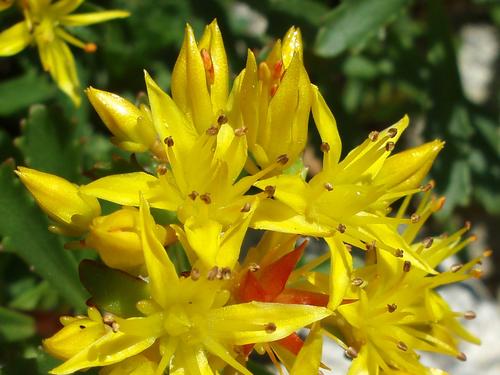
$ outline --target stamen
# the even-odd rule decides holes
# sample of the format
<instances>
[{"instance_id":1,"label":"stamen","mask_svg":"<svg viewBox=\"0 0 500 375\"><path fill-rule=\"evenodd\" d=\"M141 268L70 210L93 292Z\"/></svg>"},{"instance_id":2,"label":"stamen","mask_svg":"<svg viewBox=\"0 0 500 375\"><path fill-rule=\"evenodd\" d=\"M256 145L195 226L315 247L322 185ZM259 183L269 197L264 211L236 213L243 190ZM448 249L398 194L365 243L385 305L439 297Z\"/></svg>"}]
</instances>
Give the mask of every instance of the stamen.
<instances>
[{"instance_id":1,"label":"stamen","mask_svg":"<svg viewBox=\"0 0 500 375\"><path fill-rule=\"evenodd\" d=\"M408 350L408 346L404 343L405 342L399 341L397 345L397 348L403 351L407 351Z\"/></svg>"},{"instance_id":2,"label":"stamen","mask_svg":"<svg viewBox=\"0 0 500 375\"><path fill-rule=\"evenodd\" d=\"M401 249L397 249L396 248L395 253L394 255L399 258L402 258L404 255L404 251Z\"/></svg>"},{"instance_id":3,"label":"stamen","mask_svg":"<svg viewBox=\"0 0 500 375\"><path fill-rule=\"evenodd\" d=\"M112 330L114 333L118 332L120 327L118 323L117 322L113 322L111 325Z\"/></svg>"},{"instance_id":4,"label":"stamen","mask_svg":"<svg viewBox=\"0 0 500 375\"><path fill-rule=\"evenodd\" d=\"M214 267L210 269L207 275L207 279L211 281L215 280L220 272L218 267L216 266L214 266Z\"/></svg>"},{"instance_id":5,"label":"stamen","mask_svg":"<svg viewBox=\"0 0 500 375\"><path fill-rule=\"evenodd\" d=\"M347 357L352 359L357 358L358 354L358 352L351 346L350 346L345 350L345 354Z\"/></svg>"},{"instance_id":6,"label":"stamen","mask_svg":"<svg viewBox=\"0 0 500 375\"><path fill-rule=\"evenodd\" d=\"M289 159L287 155L288 154L282 154L277 157L276 161L281 164L284 165L288 163Z\"/></svg>"},{"instance_id":7,"label":"stamen","mask_svg":"<svg viewBox=\"0 0 500 375\"><path fill-rule=\"evenodd\" d=\"M464 355L466 354L462 352L460 353L455 357L459 360L465 362L467 359L466 355Z\"/></svg>"},{"instance_id":8,"label":"stamen","mask_svg":"<svg viewBox=\"0 0 500 375\"><path fill-rule=\"evenodd\" d=\"M157 173L157 174L162 175L164 175L167 171L168 169L166 164L159 164L156 169Z\"/></svg>"},{"instance_id":9,"label":"stamen","mask_svg":"<svg viewBox=\"0 0 500 375\"><path fill-rule=\"evenodd\" d=\"M97 45L94 43L86 43L84 46L84 51L87 53L94 53L97 49Z\"/></svg>"},{"instance_id":10,"label":"stamen","mask_svg":"<svg viewBox=\"0 0 500 375\"><path fill-rule=\"evenodd\" d=\"M323 142L322 144L321 142L320 150L325 153L330 151L330 146L327 142Z\"/></svg>"},{"instance_id":11,"label":"stamen","mask_svg":"<svg viewBox=\"0 0 500 375\"><path fill-rule=\"evenodd\" d=\"M277 328L275 323L271 322L270 322L266 324L264 328L265 328L266 333L271 333L275 332Z\"/></svg>"},{"instance_id":12,"label":"stamen","mask_svg":"<svg viewBox=\"0 0 500 375\"><path fill-rule=\"evenodd\" d=\"M427 192L434 188L435 186L434 180L424 185L420 186L419 190L420 189L423 192Z\"/></svg>"},{"instance_id":13,"label":"stamen","mask_svg":"<svg viewBox=\"0 0 500 375\"><path fill-rule=\"evenodd\" d=\"M397 309L397 305L394 303L390 304L387 304L387 308L389 313L393 313Z\"/></svg>"},{"instance_id":14,"label":"stamen","mask_svg":"<svg viewBox=\"0 0 500 375\"><path fill-rule=\"evenodd\" d=\"M450 269L451 272L454 273L458 272L463 266L463 264L455 264L451 266Z\"/></svg>"},{"instance_id":15,"label":"stamen","mask_svg":"<svg viewBox=\"0 0 500 375\"><path fill-rule=\"evenodd\" d=\"M245 202L245 204L240 211L241 212L249 212L251 208L251 204L247 202L246 204Z\"/></svg>"},{"instance_id":16,"label":"stamen","mask_svg":"<svg viewBox=\"0 0 500 375\"><path fill-rule=\"evenodd\" d=\"M267 193L269 199L270 198L274 198L275 190L276 192L276 187L274 186L269 185L265 187L264 191Z\"/></svg>"},{"instance_id":17,"label":"stamen","mask_svg":"<svg viewBox=\"0 0 500 375\"><path fill-rule=\"evenodd\" d=\"M467 320L474 320L476 317L476 313L473 311L468 311L464 313L463 317Z\"/></svg>"},{"instance_id":18,"label":"stamen","mask_svg":"<svg viewBox=\"0 0 500 375\"><path fill-rule=\"evenodd\" d=\"M268 65L264 62L260 62L258 70L259 80L265 82L270 80L271 76Z\"/></svg>"},{"instance_id":19,"label":"stamen","mask_svg":"<svg viewBox=\"0 0 500 375\"><path fill-rule=\"evenodd\" d=\"M222 125L228 122L228 119L226 115L225 114L221 114L217 119L217 123L220 125Z\"/></svg>"},{"instance_id":20,"label":"stamen","mask_svg":"<svg viewBox=\"0 0 500 375\"><path fill-rule=\"evenodd\" d=\"M109 313L105 313L103 316L103 323L107 325L111 325L115 320L113 315Z\"/></svg>"},{"instance_id":21,"label":"stamen","mask_svg":"<svg viewBox=\"0 0 500 375\"><path fill-rule=\"evenodd\" d=\"M201 195L200 194L200 199L207 204L210 204L211 202L210 193L206 193Z\"/></svg>"},{"instance_id":22,"label":"stamen","mask_svg":"<svg viewBox=\"0 0 500 375\"><path fill-rule=\"evenodd\" d=\"M346 229L346 226L345 225L340 223L337 228L337 230L341 233L345 233Z\"/></svg>"},{"instance_id":23,"label":"stamen","mask_svg":"<svg viewBox=\"0 0 500 375\"><path fill-rule=\"evenodd\" d=\"M174 141L172 137L170 136L169 136L164 139L164 143L169 147L172 147L174 145Z\"/></svg>"},{"instance_id":24,"label":"stamen","mask_svg":"<svg viewBox=\"0 0 500 375\"><path fill-rule=\"evenodd\" d=\"M333 185L330 183L328 182L324 184L325 189L328 191L332 191L333 189Z\"/></svg>"},{"instance_id":25,"label":"stamen","mask_svg":"<svg viewBox=\"0 0 500 375\"><path fill-rule=\"evenodd\" d=\"M206 134L212 136L217 135L219 131L219 128L215 126L211 125L213 126L211 126L206 130Z\"/></svg>"},{"instance_id":26,"label":"stamen","mask_svg":"<svg viewBox=\"0 0 500 375\"><path fill-rule=\"evenodd\" d=\"M375 251L376 249L376 242L374 239L371 244L367 243L365 245L367 251Z\"/></svg>"},{"instance_id":27,"label":"stamen","mask_svg":"<svg viewBox=\"0 0 500 375\"><path fill-rule=\"evenodd\" d=\"M432 237L428 237L426 238L422 241L422 245L423 244L425 248L430 248L432 246L433 242L433 238Z\"/></svg>"},{"instance_id":28,"label":"stamen","mask_svg":"<svg viewBox=\"0 0 500 375\"><path fill-rule=\"evenodd\" d=\"M369 133L368 137L372 142L376 142L378 138L379 134L379 132L377 131L373 131Z\"/></svg>"},{"instance_id":29,"label":"stamen","mask_svg":"<svg viewBox=\"0 0 500 375\"><path fill-rule=\"evenodd\" d=\"M231 269L228 267L223 267L221 270L221 275L222 279L227 280L231 279L232 273L231 274Z\"/></svg>"},{"instance_id":30,"label":"stamen","mask_svg":"<svg viewBox=\"0 0 500 375\"><path fill-rule=\"evenodd\" d=\"M388 134L390 138L394 138L397 134L398 132L396 128L392 128L388 129Z\"/></svg>"},{"instance_id":31,"label":"stamen","mask_svg":"<svg viewBox=\"0 0 500 375\"><path fill-rule=\"evenodd\" d=\"M243 126L243 127L235 129L234 132L234 134L239 137L240 137L246 134L248 129L246 128L248 127Z\"/></svg>"},{"instance_id":32,"label":"stamen","mask_svg":"<svg viewBox=\"0 0 500 375\"><path fill-rule=\"evenodd\" d=\"M255 263L251 263L248 268L249 271L252 272L256 272L260 270L260 266L259 265Z\"/></svg>"},{"instance_id":33,"label":"stamen","mask_svg":"<svg viewBox=\"0 0 500 375\"><path fill-rule=\"evenodd\" d=\"M357 287L361 286L364 282L365 281L361 278L357 277L355 278L351 281L351 283L352 285Z\"/></svg>"},{"instance_id":34,"label":"stamen","mask_svg":"<svg viewBox=\"0 0 500 375\"><path fill-rule=\"evenodd\" d=\"M416 213L413 213L410 217L410 219L411 223L416 224L414 223L418 223L420 219L420 215Z\"/></svg>"},{"instance_id":35,"label":"stamen","mask_svg":"<svg viewBox=\"0 0 500 375\"><path fill-rule=\"evenodd\" d=\"M193 190L189 195L188 193L188 197L192 199L193 200L195 200L199 195L199 193Z\"/></svg>"},{"instance_id":36,"label":"stamen","mask_svg":"<svg viewBox=\"0 0 500 375\"><path fill-rule=\"evenodd\" d=\"M385 146L386 151L392 151L395 147L395 143L390 141L391 142L387 142Z\"/></svg>"},{"instance_id":37,"label":"stamen","mask_svg":"<svg viewBox=\"0 0 500 375\"><path fill-rule=\"evenodd\" d=\"M273 73L273 78L275 79L279 79L281 76L283 72L283 60L279 60L274 64Z\"/></svg>"},{"instance_id":38,"label":"stamen","mask_svg":"<svg viewBox=\"0 0 500 375\"><path fill-rule=\"evenodd\" d=\"M403 267L403 271L405 272L409 272L411 268L411 262L409 261L404 261Z\"/></svg>"},{"instance_id":39,"label":"stamen","mask_svg":"<svg viewBox=\"0 0 500 375\"><path fill-rule=\"evenodd\" d=\"M190 273L190 276L193 281L197 281L200 277L200 273L199 269L194 267L194 269L193 267Z\"/></svg>"},{"instance_id":40,"label":"stamen","mask_svg":"<svg viewBox=\"0 0 500 375\"><path fill-rule=\"evenodd\" d=\"M214 82L215 78L214 68L210 54L204 47L200 52L203 62L205 70L207 74L208 82L211 86Z\"/></svg>"}]
</instances>

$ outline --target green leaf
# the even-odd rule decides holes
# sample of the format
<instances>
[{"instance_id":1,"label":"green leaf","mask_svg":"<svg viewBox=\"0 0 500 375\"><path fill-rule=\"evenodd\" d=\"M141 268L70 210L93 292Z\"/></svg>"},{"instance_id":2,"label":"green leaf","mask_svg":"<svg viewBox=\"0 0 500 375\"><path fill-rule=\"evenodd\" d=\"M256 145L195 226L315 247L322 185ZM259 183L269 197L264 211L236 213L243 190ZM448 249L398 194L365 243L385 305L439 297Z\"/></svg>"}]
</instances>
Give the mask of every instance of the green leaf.
<instances>
[{"instance_id":1,"label":"green leaf","mask_svg":"<svg viewBox=\"0 0 500 375\"><path fill-rule=\"evenodd\" d=\"M25 162L29 167L50 173L53 173L73 181L77 180L80 174L79 170L81 149L81 145L77 143L75 131L75 124L71 123L62 116L61 111L50 109L42 105L33 105L30 109L28 118L23 122L23 137L18 139L18 145L25 155Z\"/></svg>"},{"instance_id":2,"label":"green leaf","mask_svg":"<svg viewBox=\"0 0 500 375\"><path fill-rule=\"evenodd\" d=\"M91 303L104 310L122 317L128 317L140 315L136 307L136 303L141 300L147 299L150 297L147 283L122 271L109 268L101 264L91 260L83 260L80 264L79 268L80 278L82 283L92 296Z\"/></svg>"},{"instance_id":3,"label":"green leaf","mask_svg":"<svg viewBox=\"0 0 500 375\"><path fill-rule=\"evenodd\" d=\"M379 29L395 19L398 15L412 0L352 0L350 1L343 1L341 5L336 8L327 15L324 22L317 35L314 49L317 54L324 57L333 57L338 55L348 49L355 47L365 42L371 37L377 33Z\"/></svg>"},{"instance_id":4,"label":"green leaf","mask_svg":"<svg viewBox=\"0 0 500 375\"><path fill-rule=\"evenodd\" d=\"M44 101L54 96L57 91L56 86L50 82L50 77L46 74L39 74L34 70L30 70L23 75L0 83L0 116L5 116L13 114L25 108L34 103Z\"/></svg>"},{"instance_id":5,"label":"green leaf","mask_svg":"<svg viewBox=\"0 0 500 375\"><path fill-rule=\"evenodd\" d=\"M35 332L35 326L33 318L21 313L1 307L0 308L0 341L5 341L9 342L23 340L32 336Z\"/></svg>"},{"instance_id":6,"label":"green leaf","mask_svg":"<svg viewBox=\"0 0 500 375\"><path fill-rule=\"evenodd\" d=\"M86 298L86 294L79 282L77 274L77 264L74 258L63 247L58 237L47 230L48 222L45 216L33 203L15 176L12 169L9 165L5 164L0 167L0 234L3 238L3 245L5 249L18 255L57 290L63 298L75 308L82 309Z\"/></svg>"}]
</instances>

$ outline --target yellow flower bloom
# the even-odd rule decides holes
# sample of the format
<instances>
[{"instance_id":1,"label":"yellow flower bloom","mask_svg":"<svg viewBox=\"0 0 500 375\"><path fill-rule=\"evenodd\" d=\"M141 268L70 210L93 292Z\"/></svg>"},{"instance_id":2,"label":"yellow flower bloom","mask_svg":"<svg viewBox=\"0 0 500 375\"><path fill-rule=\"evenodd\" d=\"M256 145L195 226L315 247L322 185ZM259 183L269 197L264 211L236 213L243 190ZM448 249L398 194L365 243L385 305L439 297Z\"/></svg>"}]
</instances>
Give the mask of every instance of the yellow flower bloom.
<instances>
[{"instance_id":1,"label":"yellow flower bloom","mask_svg":"<svg viewBox=\"0 0 500 375\"><path fill-rule=\"evenodd\" d=\"M18 167L16 173L42 209L56 224L49 227L50 231L66 235L80 235L87 231L92 220L100 214L100 206L96 198L87 195L81 192L77 186L60 177L51 174L45 173L24 167Z\"/></svg>"},{"instance_id":2,"label":"yellow flower bloom","mask_svg":"<svg viewBox=\"0 0 500 375\"><path fill-rule=\"evenodd\" d=\"M49 72L58 85L60 89L66 93L76 105L80 105L80 89L74 59L67 43L83 49L87 52L95 52L96 46L92 43L84 43L66 31L64 27L83 26L103 22L113 19L128 17L128 12L118 10L76 14L70 14L82 4L84 0L62 0L55 2L51 0L24 0L18 2L26 19L0 33L0 56L10 56L18 53L32 43L36 43L44 70Z\"/></svg>"}]
</instances>

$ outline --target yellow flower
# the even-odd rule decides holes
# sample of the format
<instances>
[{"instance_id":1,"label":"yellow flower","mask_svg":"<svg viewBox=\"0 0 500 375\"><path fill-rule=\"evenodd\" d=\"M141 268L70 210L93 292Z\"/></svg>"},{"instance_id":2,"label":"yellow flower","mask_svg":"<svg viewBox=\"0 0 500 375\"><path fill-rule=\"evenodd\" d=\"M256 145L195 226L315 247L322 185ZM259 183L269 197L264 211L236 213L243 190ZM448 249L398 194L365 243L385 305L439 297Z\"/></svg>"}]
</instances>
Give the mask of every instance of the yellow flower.
<instances>
[{"instance_id":1,"label":"yellow flower","mask_svg":"<svg viewBox=\"0 0 500 375\"><path fill-rule=\"evenodd\" d=\"M160 359L155 372L161 374L168 368L171 373L200 373L212 374L222 367L229 365L243 374L251 374L236 358L235 346L277 340L330 314L327 308L299 305L288 305L256 302L228 305L231 271L230 267L206 269L201 263L199 269L193 268L189 277L179 277L170 259L156 236L155 225L146 202L142 201L140 209L140 233L148 276L151 299L139 301L137 307L144 315L125 319L115 316L106 315L105 322L108 326L92 337L96 341L88 340L81 342L76 339L86 328L75 329L76 324L69 330L64 329L45 342L51 352L67 359L64 363L52 370L51 374L67 374L90 367L111 365L135 356L156 344ZM60 348L64 339L70 346L65 353Z\"/></svg>"},{"instance_id":2,"label":"yellow flower","mask_svg":"<svg viewBox=\"0 0 500 375\"><path fill-rule=\"evenodd\" d=\"M82 42L66 31L64 27L83 26L107 21L111 19L129 17L128 12L118 10L76 14L70 14L82 4L83 0L62 0L55 2L51 0L24 0L18 2L26 19L0 33L0 56L10 56L18 53L32 43L36 43L44 70L49 72L60 88L71 98L75 105L79 105L81 100L79 82L73 57L67 43L83 49L87 52L94 52L96 48L95 44Z\"/></svg>"},{"instance_id":3,"label":"yellow flower","mask_svg":"<svg viewBox=\"0 0 500 375\"><path fill-rule=\"evenodd\" d=\"M81 192L77 186L60 177L28 168L24 167L18 167L16 173L42 209L50 218L56 222L55 225L50 226L49 230L60 234L69 235L80 235L87 231L92 220L100 214L100 206L96 198L87 195Z\"/></svg>"}]
</instances>

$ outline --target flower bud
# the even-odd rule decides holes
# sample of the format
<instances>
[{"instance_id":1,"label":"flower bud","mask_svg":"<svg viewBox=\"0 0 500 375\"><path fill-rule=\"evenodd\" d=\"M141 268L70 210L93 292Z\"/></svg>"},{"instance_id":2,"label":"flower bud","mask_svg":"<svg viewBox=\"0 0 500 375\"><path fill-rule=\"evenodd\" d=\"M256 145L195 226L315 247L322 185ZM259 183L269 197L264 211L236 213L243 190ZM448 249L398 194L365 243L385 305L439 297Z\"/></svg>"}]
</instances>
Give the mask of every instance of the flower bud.
<instances>
[{"instance_id":1,"label":"flower bud","mask_svg":"<svg viewBox=\"0 0 500 375\"><path fill-rule=\"evenodd\" d=\"M144 264L143 252L140 237L138 233L139 223L139 210L133 207L125 207L109 215L96 217L90 226L89 234L85 240L85 244L97 251L105 264L112 268L123 270L129 272L137 271L139 267ZM156 235L161 243L166 246L176 241L175 232L169 227L166 228L157 224L155 229Z\"/></svg>"},{"instance_id":2,"label":"flower bud","mask_svg":"<svg viewBox=\"0 0 500 375\"><path fill-rule=\"evenodd\" d=\"M145 106L139 108L127 100L115 94L90 87L86 91L89 100L104 123L114 136L112 140L118 147L130 152L143 152L153 147L157 139L149 109Z\"/></svg>"},{"instance_id":3,"label":"flower bud","mask_svg":"<svg viewBox=\"0 0 500 375\"><path fill-rule=\"evenodd\" d=\"M23 167L18 167L18 170L14 172L19 176L22 182L33 196L38 204L47 215L56 222L56 225L48 227L51 231L65 235L80 235L86 232L93 218L99 215L101 211L99 203L97 199L86 195L79 191L78 186L58 176Z\"/></svg>"}]
</instances>

